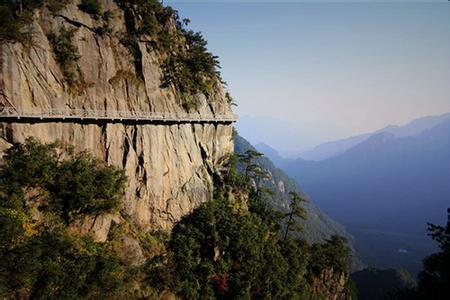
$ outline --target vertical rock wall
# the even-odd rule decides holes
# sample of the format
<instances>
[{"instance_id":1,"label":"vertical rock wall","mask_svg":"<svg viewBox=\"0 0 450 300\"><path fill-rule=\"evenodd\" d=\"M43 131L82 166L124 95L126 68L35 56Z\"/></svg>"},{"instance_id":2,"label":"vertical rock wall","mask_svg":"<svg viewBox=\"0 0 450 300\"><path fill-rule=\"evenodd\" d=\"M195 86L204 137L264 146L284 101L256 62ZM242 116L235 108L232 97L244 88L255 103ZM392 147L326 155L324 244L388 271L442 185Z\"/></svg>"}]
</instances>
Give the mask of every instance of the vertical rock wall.
<instances>
[{"instance_id":1,"label":"vertical rock wall","mask_svg":"<svg viewBox=\"0 0 450 300\"><path fill-rule=\"evenodd\" d=\"M44 111L51 109L80 109L173 112L185 111L172 88L161 88L161 54L143 42L138 43L142 56L142 79L135 75L133 60L128 50L120 42L120 38L125 34L123 12L111 1L103 1L103 6L113 14L111 24L114 31L109 35L100 36L94 32L96 21L87 14L80 11L75 4L70 4L56 16L43 9L35 12L33 47L26 48L18 43L0 45L0 105L11 106L21 110ZM35 137L44 142L59 140L74 146L77 151L87 150L110 164L124 168L129 179L122 213L144 228L167 228L199 204L211 198L213 185L212 180L214 173L218 173L225 158L233 149L231 125L223 124L131 125L119 124L55 123L17 124L0 123L0 150L7 148L11 143L22 142L29 137ZM50 32L58 32L62 27L75 31L73 42L81 54L77 66L85 84L81 89L73 90L68 87L47 37ZM200 103L197 112L201 114L220 113L230 113L230 108L222 87L220 83L208 97L198 95ZM111 218L103 218L101 228L110 227Z\"/></svg>"}]
</instances>

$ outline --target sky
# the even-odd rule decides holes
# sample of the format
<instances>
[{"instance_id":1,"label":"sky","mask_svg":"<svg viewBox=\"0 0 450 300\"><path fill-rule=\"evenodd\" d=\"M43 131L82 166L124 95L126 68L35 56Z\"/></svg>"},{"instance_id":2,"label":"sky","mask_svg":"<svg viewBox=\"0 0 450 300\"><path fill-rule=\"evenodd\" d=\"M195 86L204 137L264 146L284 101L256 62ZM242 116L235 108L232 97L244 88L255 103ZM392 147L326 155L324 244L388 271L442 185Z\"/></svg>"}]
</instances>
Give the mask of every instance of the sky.
<instances>
[{"instance_id":1,"label":"sky","mask_svg":"<svg viewBox=\"0 0 450 300\"><path fill-rule=\"evenodd\" d=\"M332 1L232 1L220 0L196 1L178 0L164 2L179 10L181 16L191 19L190 28L202 32L208 42L210 51L219 56L222 68L222 75L238 105L234 110L242 117L260 117L280 120L294 124L320 127L326 133L321 137L324 141L372 131L390 124L402 124L421 116L442 114L450 111L450 2L425 0L388 2L384 1L348 1L344 2Z\"/></svg>"}]
</instances>

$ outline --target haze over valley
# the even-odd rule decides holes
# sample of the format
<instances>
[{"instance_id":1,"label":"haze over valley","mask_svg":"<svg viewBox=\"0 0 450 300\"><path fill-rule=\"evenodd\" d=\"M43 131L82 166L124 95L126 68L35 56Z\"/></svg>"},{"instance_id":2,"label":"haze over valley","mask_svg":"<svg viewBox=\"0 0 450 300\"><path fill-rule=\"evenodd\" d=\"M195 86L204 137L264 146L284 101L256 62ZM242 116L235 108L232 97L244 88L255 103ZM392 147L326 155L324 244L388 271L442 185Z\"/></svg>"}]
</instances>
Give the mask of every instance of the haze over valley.
<instances>
[{"instance_id":1,"label":"haze over valley","mask_svg":"<svg viewBox=\"0 0 450 300\"><path fill-rule=\"evenodd\" d=\"M450 197L450 113L437 116L429 116L417 119L403 126L388 126L372 133L321 144L303 155L315 159L282 159L273 148L265 144L255 145L259 150L268 156L299 183L306 193L312 197L325 212L346 226L350 233L355 235L357 248L367 264L378 267L403 267L415 274L420 270L422 258L435 250L432 241L426 237L426 223L445 223L446 219L445 213Z\"/></svg>"}]
</instances>

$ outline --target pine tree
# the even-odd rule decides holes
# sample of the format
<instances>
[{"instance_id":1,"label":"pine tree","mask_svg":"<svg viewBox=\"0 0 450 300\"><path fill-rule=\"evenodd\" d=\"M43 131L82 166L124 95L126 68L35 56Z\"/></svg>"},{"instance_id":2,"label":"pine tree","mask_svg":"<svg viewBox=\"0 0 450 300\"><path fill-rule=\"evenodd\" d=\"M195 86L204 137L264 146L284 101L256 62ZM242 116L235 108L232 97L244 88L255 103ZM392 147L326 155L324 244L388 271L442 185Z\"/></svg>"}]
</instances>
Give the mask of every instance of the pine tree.
<instances>
[{"instance_id":1,"label":"pine tree","mask_svg":"<svg viewBox=\"0 0 450 300\"><path fill-rule=\"evenodd\" d=\"M296 218L300 218L305 219L306 217L306 211L301 205L302 202L306 202L306 200L296 192L290 192L291 200L290 207L290 211L284 215L288 218L288 219L286 223L286 227L284 236L284 240L286 240L289 232L290 231L298 232L302 230L301 226L297 222Z\"/></svg>"}]
</instances>

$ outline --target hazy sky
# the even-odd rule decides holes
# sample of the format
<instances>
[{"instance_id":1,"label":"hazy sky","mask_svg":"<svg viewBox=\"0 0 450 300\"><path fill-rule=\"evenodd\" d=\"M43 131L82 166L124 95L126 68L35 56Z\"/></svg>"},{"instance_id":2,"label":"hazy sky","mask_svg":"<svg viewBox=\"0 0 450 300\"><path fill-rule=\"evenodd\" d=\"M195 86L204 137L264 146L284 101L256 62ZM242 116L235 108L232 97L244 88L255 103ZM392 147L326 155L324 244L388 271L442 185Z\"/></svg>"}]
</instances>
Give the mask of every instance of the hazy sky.
<instances>
[{"instance_id":1,"label":"hazy sky","mask_svg":"<svg viewBox=\"0 0 450 300\"><path fill-rule=\"evenodd\" d=\"M389 124L401 124L420 116L439 114L450 111L450 3L446 1L415 1L420 3L404 3L412 1L399 1L395 3L350 1L339 3L280 1L223 1L179 1L164 1L180 11L181 16L190 18L192 22L190 27L203 33L209 43L209 49L220 58L223 76L238 104L235 110L239 115L264 116L290 121L316 123L322 126L336 129L336 137L345 136L374 130Z\"/></svg>"}]
</instances>

